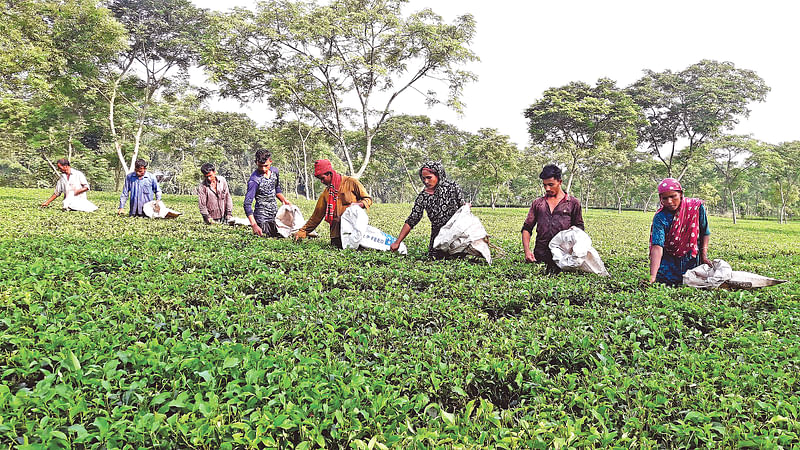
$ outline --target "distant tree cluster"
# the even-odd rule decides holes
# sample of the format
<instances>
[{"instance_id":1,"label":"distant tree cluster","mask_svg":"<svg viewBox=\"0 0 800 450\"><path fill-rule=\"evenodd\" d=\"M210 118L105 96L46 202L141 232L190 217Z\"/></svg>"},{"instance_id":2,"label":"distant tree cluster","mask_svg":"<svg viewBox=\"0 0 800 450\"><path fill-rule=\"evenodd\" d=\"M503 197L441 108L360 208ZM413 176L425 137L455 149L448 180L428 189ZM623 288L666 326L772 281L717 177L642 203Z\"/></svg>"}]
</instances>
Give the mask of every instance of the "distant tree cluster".
<instances>
[{"instance_id":1,"label":"distant tree cluster","mask_svg":"<svg viewBox=\"0 0 800 450\"><path fill-rule=\"evenodd\" d=\"M678 72L645 70L642 78L626 88L605 77L592 85L577 80L546 91L523 112L528 121L530 144L522 150L496 129L485 128L473 133L423 115L405 115L394 110L398 96L420 96L420 105L441 103L462 112L464 86L476 79L464 66L478 59L469 46L476 33L475 19L467 13L448 24L431 9L405 14L406 0L337 0L323 4L285 0L262 0L254 10L238 9L219 14L195 7L189 0L26 0L3 3L0 35L0 185L49 187L57 175L54 160L66 156L85 172L96 189L117 189L137 158L146 157L168 193L192 193L196 187L202 162L213 162L228 179L234 193L242 194L251 169L254 146L271 147L287 191L313 198L319 189L312 176L313 159L329 158L340 171L358 176L376 198L385 202L411 202L422 186L416 171L425 160L441 159L474 205L525 205L542 192L537 175L540 166L554 161L565 169L567 189L580 197L585 206L651 210L656 206L653 187L657 179L672 175L683 180L690 194L703 197L711 211L736 217L773 215L785 222L800 205L800 142L769 144L751 137L726 134L748 115L750 103L764 101L769 88L755 72L735 67L733 63L704 60ZM213 96L260 103L274 112L274 121L260 125L242 113L215 112L207 106ZM215 89L190 85L189 71L201 68Z\"/></svg>"}]
</instances>

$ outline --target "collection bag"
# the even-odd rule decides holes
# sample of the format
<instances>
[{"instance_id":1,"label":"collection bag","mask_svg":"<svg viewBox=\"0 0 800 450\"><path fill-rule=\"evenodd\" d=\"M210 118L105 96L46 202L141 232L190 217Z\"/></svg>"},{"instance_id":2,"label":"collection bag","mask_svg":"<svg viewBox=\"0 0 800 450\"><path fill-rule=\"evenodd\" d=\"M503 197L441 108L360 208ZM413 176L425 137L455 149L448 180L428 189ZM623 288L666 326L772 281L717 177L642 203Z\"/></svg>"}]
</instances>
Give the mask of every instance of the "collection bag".
<instances>
[{"instance_id":1,"label":"collection bag","mask_svg":"<svg viewBox=\"0 0 800 450\"><path fill-rule=\"evenodd\" d=\"M595 274L608 277L609 275L597 251L592 245L591 239L585 231L575 226L573 226L558 233L550 240L549 247L553 255L553 259L557 266L563 270L570 271L577 271Z\"/></svg>"},{"instance_id":2,"label":"collection bag","mask_svg":"<svg viewBox=\"0 0 800 450\"><path fill-rule=\"evenodd\" d=\"M368 217L364 209L357 205L352 205L345 210L340 219L340 232L343 248L352 249L358 249L359 247L383 251L389 251L391 244L395 242L396 238L389 234L384 232L368 223ZM407 248L405 244L401 243L398 249L398 253L403 254L407 254Z\"/></svg>"},{"instance_id":3,"label":"collection bag","mask_svg":"<svg viewBox=\"0 0 800 450\"><path fill-rule=\"evenodd\" d=\"M683 285L705 289L714 289L718 288L729 289L747 289L749 290L776 285L787 282L787 280L780 280L763 276L749 272L732 270L730 264L721 259L716 259L712 261L712 265L703 264L686 272L683 277Z\"/></svg>"},{"instance_id":4,"label":"collection bag","mask_svg":"<svg viewBox=\"0 0 800 450\"><path fill-rule=\"evenodd\" d=\"M165 205L161 200L154 200L144 204L142 207L145 215L150 218L175 218L183 214L182 213L168 208Z\"/></svg>"},{"instance_id":5,"label":"collection bag","mask_svg":"<svg viewBox=\"0 0 800 450\"><path fill-rule=\"evenodd\" d=\"M433 248L451 255L468 254L484 258L490 265L492 260L489 243L489 236L478 217L472 214L470 205L466 204L459 208L446 224L440 230L433 243Z\"/></svg>"}]
</instances>

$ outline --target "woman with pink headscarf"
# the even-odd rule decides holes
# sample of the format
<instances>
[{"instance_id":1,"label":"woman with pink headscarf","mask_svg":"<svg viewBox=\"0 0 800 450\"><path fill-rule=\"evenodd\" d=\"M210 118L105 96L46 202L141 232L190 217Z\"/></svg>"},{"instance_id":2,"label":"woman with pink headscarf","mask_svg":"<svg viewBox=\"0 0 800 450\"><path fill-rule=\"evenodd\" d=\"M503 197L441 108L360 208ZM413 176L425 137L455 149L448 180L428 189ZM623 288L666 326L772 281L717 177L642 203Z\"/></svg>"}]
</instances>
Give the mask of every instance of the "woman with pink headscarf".
<instances>
[{"instance_id":1,"label":"woman with pink headscarf","mask_svg":"<svg viewBox=\"0 0 800 450\"><path fill-rule=\"evenodd\" d=\"M650 283L658 282L670 285L682 285L683 273L703 263L710 264L707 254L710 236L706 212L701 199L684 197L682 187L679 181L673 178L666 178L657 185L661 207L656 213L653 219L650 238Z\"/></svg>"}]
</instances>

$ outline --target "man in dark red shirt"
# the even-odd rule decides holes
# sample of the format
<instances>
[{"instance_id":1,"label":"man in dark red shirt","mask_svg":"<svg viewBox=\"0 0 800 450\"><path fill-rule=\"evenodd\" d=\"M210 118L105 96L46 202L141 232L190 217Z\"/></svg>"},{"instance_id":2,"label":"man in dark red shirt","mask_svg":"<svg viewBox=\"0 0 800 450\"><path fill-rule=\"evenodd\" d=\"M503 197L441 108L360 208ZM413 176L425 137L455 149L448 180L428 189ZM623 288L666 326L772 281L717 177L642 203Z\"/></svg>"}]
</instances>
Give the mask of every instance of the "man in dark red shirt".
<instances>
[{"instance_id":1,"label":"man in dark red shirt","mask_svg":"<svg viewBox=\"0 0 800 450\"><path fill-rule=\"evenodd\" d=\"M545 191L545 195L534 200L522 228L522 240L526 262L537 262L546 264L548 273L556 273L561 271L554 262L548 245L551 239L559 232L574 226L584 229L580 201L562 190L562 171L558 166L550 164L544 167L539 176L541 180ZM536 239L533 252L530 248L530 242L534 226L536 226Z\"/></svg>"}]
</instances>

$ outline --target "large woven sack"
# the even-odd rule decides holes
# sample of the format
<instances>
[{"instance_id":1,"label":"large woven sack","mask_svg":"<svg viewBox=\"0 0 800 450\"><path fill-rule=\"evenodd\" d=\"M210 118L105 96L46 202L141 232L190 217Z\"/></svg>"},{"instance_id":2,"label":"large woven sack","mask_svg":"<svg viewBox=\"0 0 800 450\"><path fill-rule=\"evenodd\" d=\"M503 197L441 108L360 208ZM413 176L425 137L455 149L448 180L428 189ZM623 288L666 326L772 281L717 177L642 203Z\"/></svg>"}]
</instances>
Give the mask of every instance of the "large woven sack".
<instances>
[{"instance_id":1,"label":"large woven sack","mask_svg":"<svg viewBox=\"0 0 800 450\"><path fill-rule=\"evenodd\" d=\"M302 213L296 205L292 204L293 205L283 205L277 210L275 221L278 233L284 237L288 237L299 230L305 223Z\"/></svg>"},{"instance_id":2,"label":"large woven sack","mask_svg":"<svg viewBox=\"0 0 800 450\"><path fill-rule=\"evenodd\" d=\"M594 248L590 237L585 231L573 225L569 229L561 231L554 236L549 243L549 247L553 256L553 259L557 266L563 270L570 271L578 271L605 276L609 275L598 253Z\"/></svg>"},{"instance_id":3,"label":"large woven sack","mask_svg":"<svg viewBox=\"0 0 800 450\"><path fill-rule=\"evenodd\" d=\"M683 284L690 287L710 289L717 288L727 281L731 279L732 271L730 264L720 259L716 259L712 261L712 265L704 264L687 271L683 276Z\"/></svg>"},{"instance_id":4,"label":"large woven sack","mask_svg":"<svg viewBox=\"0 0 800 450\"><path fill-rule=\"evenodd\" d=\"M74 211L89 212L95 212L98 208L97 206L83 196L66 195L63 201L62 206L64 210Z\"/></svg>"},{"instance_id":5,"label":"large woven sack","mask_svg":"<svg viewBox=\"0 0 800 450\"><path fill-rule=\"evenodd\" d=\"M161 200L154 200L144 204L142 207L145 215L150 218L175 218L183 214L182 213L168 208L165 205Z\"/></svg>"},{"instance_id":6,"label":"large woven sack","mask_svg":"<svg viewBox=\"0 0 800 450\"><path fill-rule=\"evenodd\" d=\"M352 249L357 249L360 247L383 251L389 251L391 244L395 242L396 238L384 232L368 223L368 217L364 209L357 205L352 205L345 210L340 219L340 234L343 248ZM407 254L407 248L405 244L401 243L398 249L398 253L403 254Z\"/></svg>"},{"instance_id":7,"label":"large woven sack","mask_svg":"<svg viewBox=\"0 0 800 450\"><path fill-rule=\"evenodd\" d=\"M734 271L728 263L720 259L716 259L712 261L712 265L703 264L686 272L683 277L683 285L699 288L712 289L716 288L731 289L755 289L772 286L787 282L787 280L780 280L744 271Z\"/></svg>"},{"instance_id":8,"label":"large woven sack","mask_svg":"<svg viewBox=\"0 0 800 450\"><path fill-rule=\"evenodd\" d=\"M466 204L459 208L446 224L441 228L433 243L433 248L451 255L468 254L484 258L490 265L492 260L489 244L489 236L479 219L471 213L470 205Z\"/></svg>"}]
</instances>

